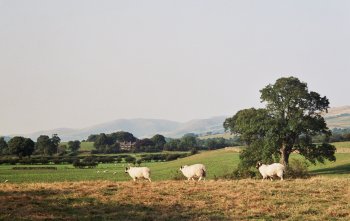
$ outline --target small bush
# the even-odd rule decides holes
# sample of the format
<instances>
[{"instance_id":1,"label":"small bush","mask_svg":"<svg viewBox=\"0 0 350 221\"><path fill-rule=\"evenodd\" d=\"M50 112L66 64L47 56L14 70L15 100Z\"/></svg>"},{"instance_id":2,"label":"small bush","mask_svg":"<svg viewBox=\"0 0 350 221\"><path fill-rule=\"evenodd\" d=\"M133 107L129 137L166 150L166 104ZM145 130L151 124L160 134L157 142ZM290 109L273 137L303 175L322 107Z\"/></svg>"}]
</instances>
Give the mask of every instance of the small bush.
<instances>
[{"instance_id":1,"label":"small bush","mask_svg":"<svg viewBox=\"0 0 350 221\"><path fill-rule=\"evenodd\" d=\"M180 154L167 154L165 158L166 161L170 161L178 159L180 156Z\"/></svg>"},{"instance_id":2,"label":"small bush","mask_svg":"<svg viewBox=\"0 0 350 221\"><path fill-rule=\"evenodd\" d=\"M73 164L74 162L77 158L73 157L75 158L69 157L65 157L67 158L63 158L61 161L63 162L61 163L65 162L69 164Z\"/></svg>"},{"instance_id":3,"label":"small bush","mask_svg":"<svg viewBox=\"0 0 350 221\"><path fill-rule=\"evenodd\" d=\"M231 172L232 173L225 174L217 178L226 179L231 179L235 180L240 179L255 178L259 176L259 172L255 170L248 168L246 168L239 166L238 167Z\"/></svg>"},{"instance_id":4,"label":"small bush","mask_svg":"<svg viewBox=\"0 0 350 221\"><path fill-rule=\"evenodd\" d=\"M141 165L142 161L142 159L138 159L137 161L136 159L136 163L139 167Z\"/></svg>"},{"instance_id":5,"label":"small bush","mask_svg":"<svg viewBox=\"0 0 350 221\"><path fill-rule=\"evenodd\" d=\"M115 159L116 163L121 163L122 159L121 157L118 157Z\"/></svg>"},{"instance_id":6,"label":"small bush","mask_svg":"<svg viewBox=\"0 0 350 221\"><path fill-rule=\"evenodd\" d=\"M132 157L133 156L128 156L124 158L125 162L127 163L131 163L135 164L136 162L136 158Z\"/></svg>"},{"instance_id":7,"label":"small bush","mask_svg":"<svg viewBox=\"0 0 350 221\"><path fill-rule=\"evenodd\" d=\"M92 149L91 154L98 154L101 153L97 150L93 150Z\"/></svg>"},{"instance_id":8,"label":"small bush","mask_svg":"<svg viewBox=\"0 0 350 221\"><path fill-rule=\"evenodd\" d=\"M178 170L174 172L173 173L171 176L171 180L186 180L186 177Z\"/></svg>"},{"instance_id":9,"label":"small bush","mask_svg":"<svg viewBox=\"0 0 350 221\"><path fill-rule=\"evenodd\" d=\"M198 150L196 148L192 148L191 151L191 153L189 154L194 155L198 153Z\"/></svg>"},{"instance_id":10,"label":"small bush","mask_svg":"<svg viewBox=\"0 0 350 221\"><path fill-rule=\"evenodd\" d=\"M67 155L73 157L74 156L78 156L78 152L71 152Z\"/></svg>"},{"instance_id":11,"label":"small bush","mask_svg":"<svg viewBox=\"0 0 350 221\"><path fill-rule=\"evenodd\" d=\"M19 161L19 159L10 159L9 158L8 163L12 165L16 165Z\"/></svg>"},{"instance_id":12,"label":"small bush","mask_svg":"<svg viewBox=\"0 0 350 221\"><path fill-rule=\"evenodd\" d=\"M60 164L62 162L60 158L56 158L51 161L55 164Z\"/></svg>"},{"instance_id":13,"label":"small bush","mask_svg":"<svg viewBox=\"0 0 350 221\"><path fill-rule=\"evenodd\" d=\"M288 178L306 178L310 177L310 173L308 171L308 167L309 165L307 161L300 159L291 159L289 163L289 165L286 170L285 177Z\"/></svg>"},{"instance_id":14,"label":"small bush","mask_svg":"<svg viewBox=\"0 0 350 221\"><path fill-rule=\"evenodd\" d=\"M95 168L98 164L97 162L93 161L89 162L85 161L81 161L78 159L74 161L73 166L76 168L81 168L79 169L88 168Z\"/></svg>"}]
</instances>

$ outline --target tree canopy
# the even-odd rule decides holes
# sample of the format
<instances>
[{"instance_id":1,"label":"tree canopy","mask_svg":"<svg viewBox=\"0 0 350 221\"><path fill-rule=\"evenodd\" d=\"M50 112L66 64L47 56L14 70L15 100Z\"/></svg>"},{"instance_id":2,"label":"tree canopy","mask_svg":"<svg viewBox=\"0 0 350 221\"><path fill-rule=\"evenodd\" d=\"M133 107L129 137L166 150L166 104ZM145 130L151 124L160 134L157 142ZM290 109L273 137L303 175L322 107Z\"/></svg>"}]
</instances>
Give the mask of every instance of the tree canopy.
<instances>
[{"instance_id":1,"label":"tree canopy","mask_svg":"<svg viewBox=\"0 0 350 221\"><path fill-rule=\"evenodd\" d=\"M8 147L7 142L6 142L4 137L0 137L0 154L5 154L9 151L7 149Z\"/></svg>"},{"instance_id":2,"label":"tree canopy","mask_svg":"<svg viewBox=\"0 0 350 221\"><path fill-rule=\"evenodd\" d=\"M239 135L242 140L248 145L247 149L241 153L241 159L246 166L253 166L258 160L271 161L279 159L284 165L288 165L289 156L292 152L297 151L312 163L317 161L322 162L326 159L333 161L335 160L335 147L325 142L318 144L313 143L312 137L320 134L328 136L332 134L328 128L322 114L328 110L329 106L329 101L325 96L321 97L318 93L308 90L307 84L294 77L279 78L274 85L270 84L261 90L261 101L266 104L265 108L258 109L252 108L239 111L232 117L225 120L224 125L225 129Z\"/></svg>"},{"instance_id":3,"label":"tree canopy","mask_svg":"<svg viewBox=\"0 0 350 221\"><path fill-rule=\"evenodd\" d=\"M8 150L10 154L15 154L20 157L25 156L29 156L33 154L35 144L34 143L30 138L26 138L19 136L14 136L8 143Z\"/></svg>"},{"instance_id":4,"label":"tree canopy","mask_svg":"<svg viewBox=\"0 0 350 221\"><path fill-rule=\"evenodd\" d=\"M157 135L154 135L151 139L153 142L156 148L163 149L165 144L166 144L166 141L164 136L159 134L155 134Z\"/></svg>"},{"instance_id":5,"label":"tree canopy","mask_svg":"<svg viewBox=\"0 0 350 221\"><path fill-rule=\"evenodd\" d=\"M40 135L37 139L37 141L35 145L36 149L37 152L43 155L52 155L56 153L60 142L60 138L56 135L58 134L54 134L51 139L49 136L45 135Z\"/></svg>"},{"instance_id":6,"label":"tree canopy","mask_svg":"<svg viewBox=\"0 0 350 221\"><path fill-rule=\"evenodd\" d=\"M77 152L79 150L81 142L78 140L74 140L76 141L69 141L68 144L68 148L73 152Z\"/></svg>"}]
</instances>

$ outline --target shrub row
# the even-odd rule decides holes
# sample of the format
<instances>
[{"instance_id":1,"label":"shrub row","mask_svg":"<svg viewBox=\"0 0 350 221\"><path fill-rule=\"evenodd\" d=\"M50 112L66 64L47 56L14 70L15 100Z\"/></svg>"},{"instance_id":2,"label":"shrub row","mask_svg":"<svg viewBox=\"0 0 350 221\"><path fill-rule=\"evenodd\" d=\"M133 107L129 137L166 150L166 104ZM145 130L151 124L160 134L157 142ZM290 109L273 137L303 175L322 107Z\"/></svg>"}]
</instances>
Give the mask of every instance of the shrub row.
<instances>
[{"instance_id":1,"label":"shrub row","mask_svg":"<svg viewBox=\"0 0 350 221\"><path fill-rule=\"evenodd\" d=\"M98 164L97 162L92 159L93 160L85 160L81 161L77 159L78 160L74 161L73 166L77 168L83 169L84 168L95 168Z\"/></svg>"},{"instance_id":2,"label":"shrub row","mask_svg":"<svg viewBox=\"0 0 350 221\"><path fill-rule=\"evenodd\" d=\"M11 169L16 170L57 170L57 167L14 167Z\"/></svg>"},{"instance_id":3,"label":"shrub row","mask_svg":"<svg viewBox=\"0 0 350 221\"><path fill-rule=\"evenodd\" d=\"M141 155L141 160L145 162L149 162L154 161L156 162L161 161L170 161L175 160L179 158L183 158L188 156L191 154L185 153L181 153L183 154L178 153L176 154L147 154Z\"/></svg>"},{"instance_id":4,"label":"shrub row","mask_svg":"<svg viewBox=\"0 0 350 221\"><path fill-rule=\"evenodd\" d=\"M23 159L7 157L0 158L0 164L9 164L14 165L18 164L27 165L37 165L42 164L40 165L51 164L73 164L76 160L83 161L87 158L93 158L95 162L102 163L119 163L123 161L123 160L128 163L136 163L140 164L142 162L148 162L155 161L153 162L164 161L170 161L185 157L192 155L189 153L169 153L165 154L145 154L141 155L141 159L138 160L130 155L126 154L115 156L93 156L95 155L89 156L63 156L59 157L55 156L53 157L49 156L41 157L21 158Z\"/></svg>"},{"instance_id":5,"label":"shrub row","mask_svg":"<svg viewBox=\"0 0 350 221\"><path fill-rule=\"evenodd\" d=\"M0 164L8 164L13 165L20 164L24 165L53 164L72 164L77 160L83 160L86 158L90 158L90 157L94 158L96 162L103 163L108 163L121 162L123 158L124 157L122 156L73 156L69 157L48 157L36 158L38 157L32 158L21 158L23 159L16 158L12 158L8 157L4 158L0 158ZM129 155L125 155L127 156L123 156L126 157Z\"/></svg>"}]
</instances>

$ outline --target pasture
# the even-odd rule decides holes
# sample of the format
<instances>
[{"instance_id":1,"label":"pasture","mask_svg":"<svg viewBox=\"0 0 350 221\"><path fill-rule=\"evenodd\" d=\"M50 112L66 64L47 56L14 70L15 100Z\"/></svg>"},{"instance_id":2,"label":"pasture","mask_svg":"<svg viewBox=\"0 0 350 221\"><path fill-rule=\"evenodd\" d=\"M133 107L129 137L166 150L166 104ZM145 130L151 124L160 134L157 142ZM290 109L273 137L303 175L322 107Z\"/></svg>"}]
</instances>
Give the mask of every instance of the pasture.
<instances>
[{"instance_id":1,"label":"pasture","mask_svg":"<svg viewBox=\"0 0 350 221\"><path fill-rule=\"evenodd\" d=\"M339 178L314 177L306 180L292 180L269 182L264 182L256 180L220 181L209 180L202 183L178 181L160 181L151 183L143 182L134 183L130 182L116 182L104 180L94 181L42 183L1 184L0 197L0 220L121 220L125 221L132 220L350 220L350 197L349 178Z\"/></svg>"},{"instance_id":2,"label":"pasture","mask_svg":"<svg viewBox=\"0 0 350 221\"><path fill-rule=\"evenodd\" d=\"M73 181L93 181L98 180L121 181L127 181L131 179L124 172L125 163L119 163L117 164L99 164L95 169L79 169L75 168L71 165L66 164L60 165L49 165L57 167L57 170L13 170L14 165L4 165L0 166L0 182L7 180L12 183L23 183L50 182ZM239 164L239 153L234 149L219 149L221 150L205 151L198 154L172 161L166 162L159 162L143 163L140 165L149 167L152 172L152 180L157 181L171 180L172 179L179 176L179 167L182 165L198 163L199 162L205 164L207 168L207 178L210 179L221 176L230 172ZM310 165L309 169L312 174L317 175L323 175L333 177L350 177L350 153L336 153L337 161L335 162L327 162L324 164ZM300 158L300 155L294 154L291 158Z\"/></svg>"},{"instance_id":3,"label":"pasture","mask_svg":"<svg viewBox=\"0 0 350 221\"><path fill-rule=\"evenodd\" d=\"M239 162L239 154L235 148L230 148L204 152L174 161L143 163L142 166L148 166L152 171L152 183L141 180L135 183L130 178L124 171L125 164L100 164L94 169L77 169L70 165L48 165L56 166L58 170L13 170L13 165L0 165L0 220L134 220L350 220L350 153L340 151L336 153L337 161L314 165L310 165L309 169L313 176L308 179L288 179L284 181L275 180L274 182L253 179L235 180L219 180L215 178L233 170ZM172 179L179 176L179 166L186 164L199 163L206 164L208 177L206 181L198 183ZM300 155L293 154L291 158L300 158ZM343 145L338 144L339 148L349 148Z\"/></svg>"}]
</instances>

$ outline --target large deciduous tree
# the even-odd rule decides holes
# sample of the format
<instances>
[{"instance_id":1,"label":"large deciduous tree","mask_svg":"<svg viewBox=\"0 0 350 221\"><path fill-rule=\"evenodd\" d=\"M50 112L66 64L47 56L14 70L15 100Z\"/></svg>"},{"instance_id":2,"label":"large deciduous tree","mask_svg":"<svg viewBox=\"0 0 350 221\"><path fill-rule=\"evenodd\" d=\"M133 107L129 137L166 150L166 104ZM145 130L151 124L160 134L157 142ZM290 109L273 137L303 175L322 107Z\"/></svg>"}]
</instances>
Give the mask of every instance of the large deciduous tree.
<instances>
[{"instance_id":1,"label":"large deciduous tree","mask_svg":"<svg viewBox=\"0 0 350 221\"><path fill-rule=\"evenodd\" d=\"M76 152L80 149L81 142L78 140L74 140L76 141L69 141L68 144L68 148L71 150L69 151Z\"/></svg>"},{"instance_id":2,"label":"large deciduous tree","mask_svg":"<svg viewBox=\"0 0 350 221\"><path fill-rule=\"evenodd\" d=\"M124 142L136 142L137 139L136 138L133 134L128 132L123 131L120 131L110 134L110 138L111 136L113 140L113 142L117 142L116 141L121 143Z\"/></svg>"},{"instance_id":3,"label":"large deciduous tree","mask_svg":"<svg viewBox=\"0 0 350 221\"><path fill-rule=\"evenodd\" d=\"M13 137L8 143L8 149L10 154L15 154L21 158L23 156L29 156L33 154L35 144L34 143L30 138L26 138L19 136L15 136L17 137Z\"/></svg>"},{"instance_id":4,"label":"large deciduous tree","mask_svg":"<svg viewBox=\"0 0 350 221\"><path fill-rule=\"evenodd\" d=\"M164 136L159 134L155 134L157 135L154 135L151 139L153 142L156 148L161 149L163 149L165 144L166 144L166 141Z\"/></svg>"},{"instance_id":5,"label":"large deciduous tree","mask_svg":"<svg viewBox=\"0 0 350 221\"><path fill-rule=\"evenodd\" d=\"M56 135L58 134L54 134L51 139L49 136L45 135L40 135L37 139L36 146L36 151L42 154L43 155L52 155L56 153L57 153L58 147L60 142L60 138Z\"/></svg>"},{"instance_id":6,"label":"large deciduous tree","mask_svg":"<svg viewBox=\"0 0 350 221\"><path fill-rule=\"evenodd\" d=\"M256 109L252 108L239 111L233 117L225 119L224 126L225 129L240 135L241 139L247 143L247 149L241 153L241 158L244 166L251 166L259 160L272 161L276 158L280 160L284 165L288 165L289 156L292 152L296 151L302 155L308 160L313 163L317 161L322 162L327 159L335 162L335 147L327 143L323 143L317 144L312 142L312 137L316 135L324 135L328 136L332 133L328 128L322 114L328 110L329 106L329 100L325 97L321 97L318 93L308 90L307 84L294 77L279 78L273 85L271 84L260 90L261 94L261 101L266 104L266 108Z\"/></svg>"}]
</instances>

